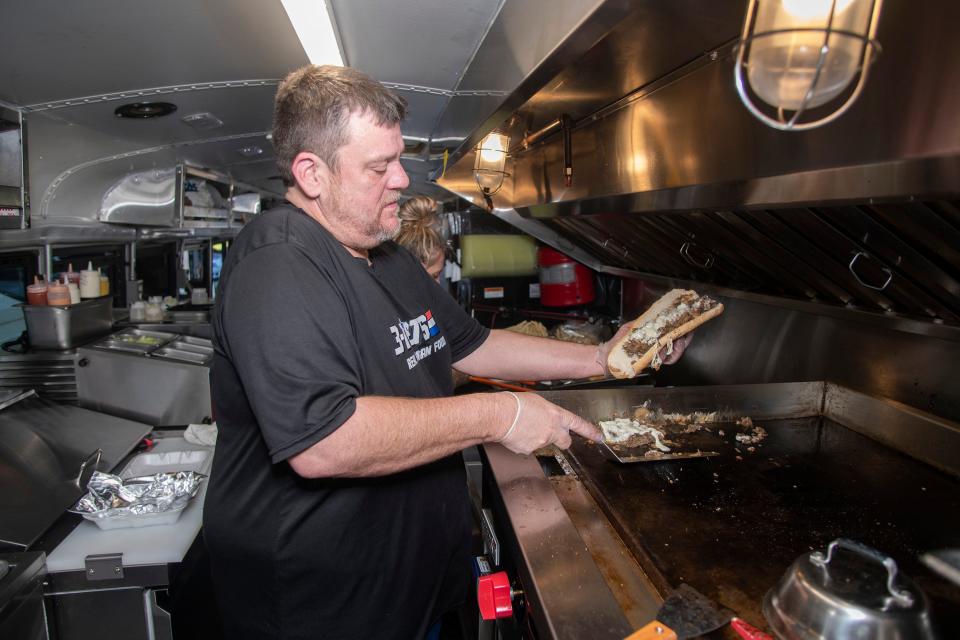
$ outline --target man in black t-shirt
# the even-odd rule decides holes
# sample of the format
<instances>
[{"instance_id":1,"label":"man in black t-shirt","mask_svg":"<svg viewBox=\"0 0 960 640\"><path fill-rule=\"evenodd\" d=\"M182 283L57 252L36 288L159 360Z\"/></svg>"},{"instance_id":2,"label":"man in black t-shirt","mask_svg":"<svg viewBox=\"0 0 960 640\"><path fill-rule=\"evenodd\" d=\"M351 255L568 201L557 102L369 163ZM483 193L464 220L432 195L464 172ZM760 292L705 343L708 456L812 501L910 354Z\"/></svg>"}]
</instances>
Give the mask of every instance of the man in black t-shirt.
<instances>
[{"instance_id":1,"label":"man in black t-shirt","mask_svg":"<svg viewBox=\"0 0 960 640\"><path fill-rule=\"evenodd\" d=\"M400 162L405 103L375 81L349 68L308 66L289 75L279 87L274 112L274 144L289 203L261 215L240 232L225 260L213 317L215 354L210 384L220 433L204 509L204 539L210 552L214 584L228 638L420 638L440 615L465 599L470 572L466 543L471 525L463 466L456 454L467 446L494 441L524 455L550 443L566 449L572 430L589 439L600 437L593 425L533 394L490 393L452 397L451 366L468 374L513 379L575 378L603 374L608 346L598 348L484 329L432 280L413 257L390 240L399 228L397 198L409 182Z\"/></svg>"}]
</instances>

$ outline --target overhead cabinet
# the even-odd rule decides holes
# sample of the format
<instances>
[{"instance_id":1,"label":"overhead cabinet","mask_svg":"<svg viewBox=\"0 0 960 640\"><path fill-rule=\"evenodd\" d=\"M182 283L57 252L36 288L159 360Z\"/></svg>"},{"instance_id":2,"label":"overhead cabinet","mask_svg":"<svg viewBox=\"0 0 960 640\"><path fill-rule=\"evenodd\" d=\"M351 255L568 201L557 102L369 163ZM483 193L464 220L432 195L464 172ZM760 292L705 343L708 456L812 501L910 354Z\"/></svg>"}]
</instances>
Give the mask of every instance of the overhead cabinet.
<instances>
[{"instance_id":1,"label":"overhead cabinet","mask_svg":"<svg viewBox=\"0 0 960 640\"><path fill-rule=\"evenodd\" d=\"M260 196L256 190L237 183L229 176L183 165L168 169L157 169L129 174L112 187L104 196L99 217L100 221L115 224L187 229L206 228L224 229L242 226L249 218L260 212Z\"/></svg>"}]
</instances>

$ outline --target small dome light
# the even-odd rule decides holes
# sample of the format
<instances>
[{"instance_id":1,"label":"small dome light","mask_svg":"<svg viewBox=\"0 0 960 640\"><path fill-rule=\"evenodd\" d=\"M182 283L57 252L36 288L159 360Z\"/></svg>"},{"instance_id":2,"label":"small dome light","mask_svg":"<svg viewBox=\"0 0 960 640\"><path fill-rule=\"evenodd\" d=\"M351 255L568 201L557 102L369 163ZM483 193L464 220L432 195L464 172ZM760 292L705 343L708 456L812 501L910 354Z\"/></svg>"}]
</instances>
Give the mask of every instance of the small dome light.
<instances>
[{"instance_id":1,"label":"small dome light","mask_svg":"<svg viewBox=\"0 0 960 640\"><path fill-rule=\"evenodd\" d=\"M167 102L138 102L136 103L128 103L116 108L114 112L117 117L121 118L144 119L160 117L168 115L176 111L177 107L175 104Z\"/></svg>"}]
</instances>

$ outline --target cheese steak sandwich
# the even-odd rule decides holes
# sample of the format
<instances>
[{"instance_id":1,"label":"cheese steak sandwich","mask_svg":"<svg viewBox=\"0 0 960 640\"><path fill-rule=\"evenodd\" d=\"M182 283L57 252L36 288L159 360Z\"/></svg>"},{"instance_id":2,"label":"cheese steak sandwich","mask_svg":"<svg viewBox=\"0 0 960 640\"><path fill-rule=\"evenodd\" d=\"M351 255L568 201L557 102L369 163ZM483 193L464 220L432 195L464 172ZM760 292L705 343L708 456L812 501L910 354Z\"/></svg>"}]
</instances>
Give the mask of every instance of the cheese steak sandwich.
<instances>
[{"instance_id":1,"label":"cheese steak sandwich","mask_svg":"<svg viewBox=\"0 0 960 640\"><path fill-rule=\"evenodd\" d=\"M705 322L721 314L724 308L722 304L706 296L702 296L691 290L674 289L665 294L633 322L630 331L614 345L608 356L607 362L610 373L618 378L632 378L649 365L658 370L661 364L659 352L666 347L668 355L672 350L674 340L692 331Z\"/></svg>"}]
</instances>

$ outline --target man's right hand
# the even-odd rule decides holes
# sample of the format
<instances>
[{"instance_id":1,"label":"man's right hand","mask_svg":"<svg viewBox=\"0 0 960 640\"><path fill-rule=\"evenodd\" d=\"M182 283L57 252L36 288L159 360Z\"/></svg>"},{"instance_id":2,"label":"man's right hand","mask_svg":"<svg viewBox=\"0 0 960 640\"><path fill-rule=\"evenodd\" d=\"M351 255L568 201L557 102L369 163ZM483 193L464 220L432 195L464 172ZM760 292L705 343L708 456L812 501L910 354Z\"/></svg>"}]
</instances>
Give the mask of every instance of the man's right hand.
<instances>
[{"instance_id":1,"label":"man's right hand","mask_svg":"<svg viewBox=\"0 0 960 640\"><path fill-rule=\"evenodd\" d=\"M510 418L501 430L498 441L513 452L526 455L552 443L563 450L571 445L571 431L591 440L599 441L602 437L597 427L573 413L558 406L533 393L516 393L521 403L519 418L515 426L506 437L516 413L516 402L510 394L503 393L500 401L512 409L506 413Z\"/></svg>"}]
</instances>

